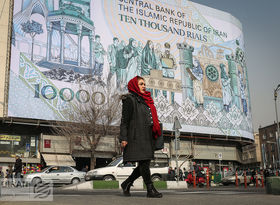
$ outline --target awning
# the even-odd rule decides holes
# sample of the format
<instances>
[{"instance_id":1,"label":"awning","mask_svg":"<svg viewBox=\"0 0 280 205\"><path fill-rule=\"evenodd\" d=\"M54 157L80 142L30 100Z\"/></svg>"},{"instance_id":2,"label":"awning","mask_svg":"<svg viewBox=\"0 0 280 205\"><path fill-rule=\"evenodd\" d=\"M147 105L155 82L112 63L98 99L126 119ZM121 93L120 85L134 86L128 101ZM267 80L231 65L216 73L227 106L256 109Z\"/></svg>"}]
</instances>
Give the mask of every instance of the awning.
<instances>
[{"instance_id":1,"label":"awning","mask_svg":"<svg viewBox=\"0 0 280 205\"><path fill-rule=\"evenodd\" d=\"M43 157L45 161L47 166L76 166L76 162L73 159L71 155L55 154L42 154Z\"/></svg>"}]
</instances>

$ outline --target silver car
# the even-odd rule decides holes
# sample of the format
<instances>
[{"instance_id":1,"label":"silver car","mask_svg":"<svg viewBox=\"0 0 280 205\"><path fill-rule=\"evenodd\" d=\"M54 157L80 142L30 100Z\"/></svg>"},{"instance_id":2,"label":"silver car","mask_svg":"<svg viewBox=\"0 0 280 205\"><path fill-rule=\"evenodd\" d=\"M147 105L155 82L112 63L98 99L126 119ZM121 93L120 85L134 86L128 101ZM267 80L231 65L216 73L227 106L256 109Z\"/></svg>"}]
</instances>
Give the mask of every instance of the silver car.
<instances>
[{"instance_id":1,"label":"silver car","mask_svg":"<svg viewBox=\"0 0 280 205\"><path fill-rule=\"evenodd\" d=\"M50 181L54 184L75 184L81 182L79 181L83 181L86 173L77 170L72 167L68 166L50 166L37 173L26 174L23 179L25 183L37 184L43 181Z\"/></svg>"}]
</instances>

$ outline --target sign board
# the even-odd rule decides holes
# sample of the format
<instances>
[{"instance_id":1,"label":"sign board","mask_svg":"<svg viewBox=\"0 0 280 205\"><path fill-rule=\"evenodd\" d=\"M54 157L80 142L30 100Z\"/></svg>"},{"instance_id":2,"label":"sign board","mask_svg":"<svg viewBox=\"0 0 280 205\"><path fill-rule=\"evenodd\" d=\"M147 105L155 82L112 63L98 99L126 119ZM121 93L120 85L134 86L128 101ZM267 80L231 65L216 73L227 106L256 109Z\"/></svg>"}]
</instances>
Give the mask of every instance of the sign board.
<instances>
[{"instance_id":1,"label":"sign board","mask_svg":"<svg viewBox=\"0 0 280 205\"><path fill-rule=\"evenodd\" d=\"M30 143L26 143L26 152L30 152Z\"/></svg>"},{"instance_id":2,"label":"sign board","mask_svg":"<svg viewBox=\"0 0 280 205\"><path fill-rule=\"evenodd\" d=\"M47 139L44 139L44 148L51 148L51 140Z\"/></svg>"},{"instance_id":3,"label":"sign board","mask_svg":"<svg viewBox=\"0 0 280 205\"><path fill-rule=\"evenodd\" d=\"M8 116L13 117L66 121L70 120L68 113L72 103L87 104L89 99L97 99L97 94L92 95L84 87L98 83L106 85L109 81L120 93L127 93L126 86L129 80L137 75L145 77L147 89L151 92L157 109L159 118L165 130L172 131L175 116L179 116L183 132L188 132L241 137L253 139L249 86L245 59L244 42L241 23L231 14L208 7L189 1L151 0L143 1L111 0L56 0L40 1L22 0L14 4L13 29L12 36L8 109Z\"/></svg>"},{"instance_id":4,"label":"sign board","mask_svg":"<svg viewBox=\"0 0 280 205\"><path fill-rule=\"evenodd\" d=\"M0 135L0 140L11 141L21 141L21 136L7 135Z\"/></svg>"}]
</instances>

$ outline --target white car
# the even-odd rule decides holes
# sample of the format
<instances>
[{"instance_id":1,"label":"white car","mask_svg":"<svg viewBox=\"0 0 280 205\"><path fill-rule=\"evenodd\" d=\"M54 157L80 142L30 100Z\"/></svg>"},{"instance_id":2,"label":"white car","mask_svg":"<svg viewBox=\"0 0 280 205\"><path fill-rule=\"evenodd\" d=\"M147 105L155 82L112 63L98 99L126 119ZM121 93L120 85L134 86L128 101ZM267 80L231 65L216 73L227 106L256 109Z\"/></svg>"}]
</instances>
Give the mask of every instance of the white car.
<instances>
[{"instance_id":1,"label":"white car","mask_svg":"<svg viewBox=\"0 0 280 205\"><path fill-rule=\"evenodd\" d=\"M236 177L234 173L228 176L223 178L222 180L222 184L224 185L235 184L236 182ZM238 184L244 184L245 182L244 180L245 176L244 178L244 173L242 172L237 174L239 175L237 176L238 180ZM248 184L252 183L251 176L250 172L249 174L248 172L246 175L246 180L247 184ZM258 182L260 185L261 181L261 177L258 173Z\"/></svg>"},{"instance_id":2,"label":"white car","mask_svg":"<svg viewBox=\"0 0 280 205\"><path fill-rule=\"evenodd\" d=\"M86 173L77 170L72 167L68 166L50 166L37 173L26 174L23 179L25 183L30 183L34 185L39 183L43 181L50 181L54 184L73 184L78 183L81 181L83 181Z\"/></svg>"},{"instance_id":3,"label":"white car","mask_svg":"<svg viewBox=\"0 0 280 205\"><path fill-rule=\"evenodd\" d=\"M123 158L121 157L113 161L105 167L101 168L99 168L88 171L86 175L85 174L85 179L86 181L91 180L116 180L122 178L127 178L133 171L136 168L137 164L135 163L129 163L123 164ZM166 180L167 178L168 171L168 167L152 167L150 168L151 172L151 176L153 181Z\"/></svg>"}]
</instances>

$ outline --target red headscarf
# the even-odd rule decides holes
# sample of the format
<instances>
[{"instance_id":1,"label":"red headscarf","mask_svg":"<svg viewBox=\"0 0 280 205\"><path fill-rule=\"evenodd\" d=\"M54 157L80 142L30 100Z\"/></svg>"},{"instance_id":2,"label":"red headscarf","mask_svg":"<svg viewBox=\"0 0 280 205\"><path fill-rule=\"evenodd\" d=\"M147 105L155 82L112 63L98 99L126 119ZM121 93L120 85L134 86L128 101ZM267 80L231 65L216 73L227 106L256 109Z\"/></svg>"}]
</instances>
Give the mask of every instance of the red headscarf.
<instances>
[{"instance_id":1,"label":"red headscarf","mask_svg":"<svg viewBox=\"0 0 280 205\"><path fill-rule=\"evenodd\" d=\"M150 108L152 114L153 122L153 136L154 136L156 140L156 138L161 135L161 129L160 127L158 118L156 109L154 105L154 102L151 96L151 93L147 91L144 92L146 93L141 93L138 84L138 77L140 76L136 76L128 82L128 90L137 94L143 98L146 103Z\"/></svg>"}]
</instances>

